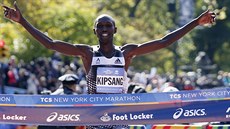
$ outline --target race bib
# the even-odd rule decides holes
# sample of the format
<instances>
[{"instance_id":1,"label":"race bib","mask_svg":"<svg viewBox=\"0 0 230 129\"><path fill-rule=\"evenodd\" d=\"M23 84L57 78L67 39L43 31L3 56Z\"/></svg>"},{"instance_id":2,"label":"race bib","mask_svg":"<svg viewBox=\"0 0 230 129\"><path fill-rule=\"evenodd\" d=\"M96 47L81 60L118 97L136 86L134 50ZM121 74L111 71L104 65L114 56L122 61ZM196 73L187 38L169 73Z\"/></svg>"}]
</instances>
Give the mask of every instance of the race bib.
<instances>
[{"instance_id":1,"label":"race bib","mask_svg":"<svg viewBox=\"0 0 230 129\"><path fill-rule=\"evenodd\" d=\"M97 70L96 84L97 88L97 92L100 93L122 93L123 89L124 77L124 68L118 68L102 67L98 67Z\"/></svg>"}]
</instances>

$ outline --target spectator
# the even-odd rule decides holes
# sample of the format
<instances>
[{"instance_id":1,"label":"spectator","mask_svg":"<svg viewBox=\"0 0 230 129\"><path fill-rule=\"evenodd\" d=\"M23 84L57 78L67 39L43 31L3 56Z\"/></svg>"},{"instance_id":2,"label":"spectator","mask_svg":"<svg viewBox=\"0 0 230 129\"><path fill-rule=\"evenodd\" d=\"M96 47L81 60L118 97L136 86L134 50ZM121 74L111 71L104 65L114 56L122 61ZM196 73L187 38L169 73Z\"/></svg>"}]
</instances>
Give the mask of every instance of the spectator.
<instances>
[{"instance_id":1,"label":"spectator","mask_svg":"<svg viewBox=\"0 0 230 129\"><path fill-rule=\"evenodd\" d=\"M138 93L147 93L147 90L146 92L145 87L140 84L133 83L135 84L131 84L129 85L127 93L133 93L131 94Z\"/></svg>"},{"instance_id":2,"label":"spectator","mask_svg":"<svg viewBox=\"0 0 230 129\"><path fill-rule=\"evenodd\" d=\"M77 95L75 94L79 94L82 92L79 89L79 85L78 87L77 83L79 80L78 76L77 76L74 74L66 74L60 77L59 78L58 80L62 82L61 86L54 92L50 94L53 95L68 95L73 94Z\"/></svg>"},{"instance_id":3,"label":"spectator","mask_svg":"<svg viewBox=\"0 0 230 129\"><path fill-rule=\"evenodd\" d=\"M30 94L38 94L39 81L38 80L34 74L30 74L30 75L27 81L27 93Z\"/></svg>"}]
</instances>

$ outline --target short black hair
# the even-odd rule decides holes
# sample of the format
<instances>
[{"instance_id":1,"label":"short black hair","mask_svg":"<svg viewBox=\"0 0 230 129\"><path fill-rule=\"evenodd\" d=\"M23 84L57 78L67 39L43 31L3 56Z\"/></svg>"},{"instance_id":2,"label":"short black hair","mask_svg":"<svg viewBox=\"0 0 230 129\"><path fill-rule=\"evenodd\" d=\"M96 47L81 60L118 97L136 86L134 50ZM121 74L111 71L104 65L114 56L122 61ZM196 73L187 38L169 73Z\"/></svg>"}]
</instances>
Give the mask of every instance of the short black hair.
<instances>
[{"instance_id":1,"label":"short black hair","mask_svg":"<svg viewBox=\"0 0 230 129\"><path fill-rule=\"evenodd\" d=\"M95 27L95 26L99 19L103 18L104 17L105 17L111 20L114 25L114 28L116 26L115 23L115 21L113 17L107 14L102 14L100 15L95 19L94 24L94 29Z\"/></svg>"}]
</instances>

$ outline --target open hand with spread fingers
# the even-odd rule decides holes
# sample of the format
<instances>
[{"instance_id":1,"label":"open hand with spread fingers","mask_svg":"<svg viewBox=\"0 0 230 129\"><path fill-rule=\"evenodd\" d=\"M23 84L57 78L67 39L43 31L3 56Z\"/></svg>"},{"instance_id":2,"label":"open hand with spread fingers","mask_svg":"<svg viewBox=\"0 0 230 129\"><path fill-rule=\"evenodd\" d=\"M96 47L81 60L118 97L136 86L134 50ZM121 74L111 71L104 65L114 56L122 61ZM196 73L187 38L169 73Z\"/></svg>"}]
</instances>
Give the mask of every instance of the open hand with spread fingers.
<instances>
[{"instance_id":1,"label":"open hand with spread fingers","mask_svg":"<svg viewBox=\"0 0 230 129\"><path fill-rule=\"evenodd\" d=\"M4 9L4 16L9 19L19 23L22 18L21 12L20 11L16 4L16 0L14 3L14 7L16 8L11 8L7 6L3 5L2 6Z\"/></svg>"}]
</instances>

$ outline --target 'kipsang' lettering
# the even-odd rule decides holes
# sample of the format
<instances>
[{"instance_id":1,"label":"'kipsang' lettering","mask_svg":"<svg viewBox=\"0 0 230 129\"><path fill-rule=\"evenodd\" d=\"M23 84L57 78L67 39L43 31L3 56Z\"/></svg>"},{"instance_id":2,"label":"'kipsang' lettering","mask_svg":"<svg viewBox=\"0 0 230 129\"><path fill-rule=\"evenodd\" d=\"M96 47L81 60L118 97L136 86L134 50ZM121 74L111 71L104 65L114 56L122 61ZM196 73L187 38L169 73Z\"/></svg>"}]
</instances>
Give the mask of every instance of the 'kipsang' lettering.
<instances>
[{"instance_id":1,"label":"'kipsang' lettering","mask_svg":"<svg viewBox=\"0 0 230 129\"><path fill-rule=\"evenodd\" d=\"M97 77L97 85L123 85L123 77Z\"/></svg>"}]
</instances>

